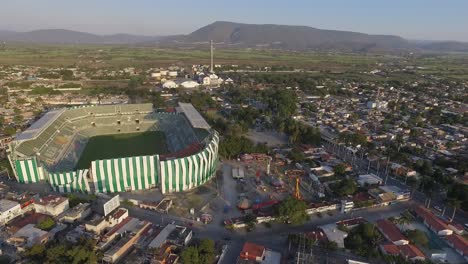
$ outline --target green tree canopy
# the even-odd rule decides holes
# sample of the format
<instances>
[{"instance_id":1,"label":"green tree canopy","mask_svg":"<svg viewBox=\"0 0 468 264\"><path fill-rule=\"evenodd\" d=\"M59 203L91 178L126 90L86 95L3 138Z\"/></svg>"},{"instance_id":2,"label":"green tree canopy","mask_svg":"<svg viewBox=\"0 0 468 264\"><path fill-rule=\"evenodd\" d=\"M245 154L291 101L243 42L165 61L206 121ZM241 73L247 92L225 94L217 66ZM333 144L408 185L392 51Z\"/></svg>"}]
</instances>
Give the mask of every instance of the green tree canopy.
<instances>
[{"instance_id":1,"label":"green tree canopy","mask_svg":"<svg viewBox=\"0 0 468 264\"><path fill-rule=\"evenodd\" d=\"M298 200L292 197L289 197L282 202L281 202L277 208L276 215L280 218L286 220L295 225L301 224L307 221L309 218L306 212L307 206L305 202L301 200Z\"/></svg>"}]
</instances>

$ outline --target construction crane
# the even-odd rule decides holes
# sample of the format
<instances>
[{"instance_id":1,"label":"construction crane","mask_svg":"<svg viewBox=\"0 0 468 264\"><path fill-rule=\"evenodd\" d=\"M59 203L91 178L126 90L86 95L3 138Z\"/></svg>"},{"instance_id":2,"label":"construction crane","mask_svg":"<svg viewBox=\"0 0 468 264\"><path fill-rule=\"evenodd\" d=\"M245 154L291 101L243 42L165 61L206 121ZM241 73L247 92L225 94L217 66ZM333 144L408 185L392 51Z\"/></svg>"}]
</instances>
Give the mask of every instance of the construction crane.
<instances>
[{"instance_id":1,"label":"construction crane","mask_svg":"<svg viewBox=\"0 0 468 264\"><path fill-rule=\"evenodd\" d=\"M300 191L300 178L298 177L296 177L296 181L294 194L294 198L296 198L298 200L302 200L302 197Z\"/></svg>"}]
</instances>

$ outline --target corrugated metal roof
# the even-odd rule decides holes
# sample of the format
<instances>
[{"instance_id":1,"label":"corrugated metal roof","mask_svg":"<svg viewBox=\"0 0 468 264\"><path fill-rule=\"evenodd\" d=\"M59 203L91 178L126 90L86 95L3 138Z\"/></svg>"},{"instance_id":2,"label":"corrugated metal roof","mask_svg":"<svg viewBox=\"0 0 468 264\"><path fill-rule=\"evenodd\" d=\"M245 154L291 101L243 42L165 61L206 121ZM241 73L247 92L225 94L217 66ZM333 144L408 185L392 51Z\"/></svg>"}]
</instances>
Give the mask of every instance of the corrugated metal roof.
<instances>
[{"instance_id":1,"label":"corrugated metal roof","mask_svg":"<svg viewBox=\"0 0 468 264\"><path fill-rule=\"evenodd\" d=\"M183 103L179 102L180 111L184 113L191 124L194 128L210 129L210 126L197 110L196 110L192 104L188 103Z\"/></svg>"}]
</instances>

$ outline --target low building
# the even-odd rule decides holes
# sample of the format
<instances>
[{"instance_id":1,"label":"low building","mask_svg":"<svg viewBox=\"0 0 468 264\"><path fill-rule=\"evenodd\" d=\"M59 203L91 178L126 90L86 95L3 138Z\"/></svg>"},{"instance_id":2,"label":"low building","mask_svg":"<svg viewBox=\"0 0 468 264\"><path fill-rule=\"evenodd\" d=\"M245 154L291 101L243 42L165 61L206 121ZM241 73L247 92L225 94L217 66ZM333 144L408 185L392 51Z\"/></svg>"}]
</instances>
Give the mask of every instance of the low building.
<instances>
[{"instance_id":1,"label":"low building","mask_svg":"<svg viewBox=\"0 0 468 264\"><path fill-rule=\"evenodd\" d=\"M79 221L87 217L91 214L91 208L89 203L81 203L76 206L72 208L64 213L60 220L64 222L71 223L75 223L73 222Z\"/></svg>"},{"instance_id":2,"label":"low building","mask_svg":"<svg viewBox=\"0 0 468 264\"><path fill-rule=\"evenodd\" d=\"M426 258L422 251L414 245L410 244L402 245L397 245L390 243L386 244L384 244L380 246L381 251L385 254L392 255L400 255L409 260L414 261L424 261Z\"/></svg>"},{"instance_id":3,"label":"low building","mask_svg":"<svg viewBox=\"0 0 468 264\"><path fill-rule=\"evenodd\" d=\"M311 214L324 212L336 210L341 206L338 205L340 204L323 202L324 203L316 203L310 204L306 210L306 213L310 215Z\"/></svg>"},{"instance_id":4,"label":"low building","mask_svg":"<svg viewBox=\"0 0 468 264\"><path fill-rule=\"evenodd\" d=\"M390 185L386 185L384 186L378 187L382 190L387 193L391 193L395 195L396 200L409 200L411 192L408 190L404 190L396 186Z\"/></svg>"},{"instance_id":5,"label":"low building","mask_svg":"<svg viewBox=\"0 0 468 264\"><path fill-rule=\"evenodd\" d=\"M390 221L386 219L381 219L376 222L376 225L380 232L383 234L385 238L391 242L396 245L404 245L409 244L409 240L402 234L395 224L394 224Z\"/></svg>"},{"instance_id":6,"label":"low building","mask_svg":"<svg viewBox=\"0 0 468 264\"><path fill-rule=\"evenodd\" d=\"M369 174L359 175L359 177L357 181L360 186L373 185L381 185L383 181L382 178L381 178L376 175L371 173L372 174Z\"/></svg>"},{"instance_id":7,"label":"low building","mask_svg":"<svg viewBox=\"0 0 468 264\"><path fill-rule=\"evenodd\" d=\"M21 206L18 202L3 199L1 200L0 201L0 225L6 224L7 223L12 219L22 213Z\"/></svg>"},{"instance_id":8,"label":"low building","mask_svg":"<svg viewBox=\"0 0 468 264\"><path fill-rule=\"evenodd\" d=\"M233 167L232 170L232 178L237 179L244 179L245 175L244 170L242 167Z\"/></svg>"},{"instance_id":9,"label":"low building","mask_svg":"<svg viewBox=\"0 0 468 264\"><path fill-rule=\"evenodd\" d=\"M123 237L113 245L106 251L104 253L103 261L107 263L115 263L119 261L123 256L129 252L136 243L141 236L151 227L150 223L146 221L139 221L138 219L138 224L130 229L126 232L121 234Z\"/></svg>"},{"instance_id":10,"label":"low building","mask_svg":"<svg viewBox=\"0 0 468 264\"><path fill-rule=\"evenodd\" d=\"M351 229L358 226L358 225L362 223L366 223L369 222L365 219L361 217L357 217L355 218L347 219L336 222L337 227L338 226L340 225L345 227L349 229Z\"/></svg>"},{"instance_id":11,"label":"low building","mask_svg":"<svg viewBox=\"0 0 468 264\"><path fill-rule=\"evenodd\" d=\"M349 235L346 232L339 230L336 224L330 224L326 225L320 226L321 230L323 230L323 231L327 237L328 240L336 242L337 246L340 248L344 248L344 239Z\"/></svg>"},{"instance_id":12,"label":"low building","mask_svg":"<svg viewBox=\"0 0 468 264\"><path fill-rule=\"evenodd\" d=\"M176 224L176 226L168 236L167 238L167 242L174 244L174 245L182 247L187 245L190 241L193 235L193 234L192 230L184 226L177 226Z\"/></svg>"},{"instance_id":13,"label":"low building","mask_svg":"<svg viewBox=\"0 0 468 264\"><path fill-rule=\"evenodd\" d=\"M453 232L444 221L436 216L431 212L427 209L421 206L417 206L415 209L415 213L422 219L424 223L427 227L438 235L441 236L448 236L453 234Z\"/></svg>"},{"instance_id":14,"label":"low building","mask_svg":"<svg viewBox=\"0 0 468 264\"><path fill-rule=\"evenodd\" d=\"M263 246L249 242L245 242L239 256L239 259L244 260L249 260L254 261L259 263L263 261L264 260L266 248Z\"/></svg>"},{"instance_id":15,"label":"low building","mask_svg":"<svg viewBox=\"0 0 468 264\"><path fill-rule=\"evenodd\" d=\"M86 223L85 226L86 230L92 232L96 234L101 234L105 229L114 227L115 225L119 224L125 219L128 217L128 210L124 208L118 208L108 215L104 217L102 216L96 218Z\"/></svg>"},{"instance_id":16,"label":"low building","mask_svg":"<svg viewBox=\"0 0 468 264\"><path fill-rule=\"evenodd\" d=\"M65 237L66 240L71 243L75 244L79 242L82 238L92 238L93 236L93 234L86 231L84 227L81 225L79 226L78 226L74 229L68 232L67 233Z\"/></svg>"},{"instance_id":17,"label":"low building","mask_svg":"<svg viewBox=\"0 0 468 264\"><path fill-rule=\"evenodd\" d=\"M40 229L36 228L34 224L28 224L16 232L13 236L9 237L7 241L9 243L18 247L30 247L36 244L42 244L46 243L49 239L49 233Z\"/></svg>"},{"instance_id":18,"label":"low building","mask_svg":"<svg viewBox=\"0 0 468 264\"><path fill-rule=\"evenodd\" d=\"M280 264L281 262L281 253L267 249L265 250L264 259L259 263L264 264Z\"/></svg>"},{"instance_id":19,"label":"low building","mask_svg":"<svg viewBox=\"0 0 468 264\"><path fill-rule=\"evenodd\" d=\"M150 243L148 246L149 249L157 249L162 247L166 242L168 237L176 227L176 225L170 224L168 225L166 225L159 233Z\"/></svg>"},{"instance_id":20,"label":"low building","mask_svg":"<svg viewBox=\"0 0 468 264\"><path fill-rule=\"evenodd\" d=\"M350 211L354 208L354 203L353 201L343 200L341 202L341 211L342 213L346 213Z\"/></svg>"},{"instance_id":21,"label":"low building","mask_svg":"<svg viewBox=\"0 0 468 264\"><path fill-rule=\"evenodd\" d=\"M453 248L455 249L457 253L459 253L468 263L468 241L460 235L454 234L446 237L447 243L448 244Z\"/></svg>"},{"instance_id":22,"label":"low building","mask_svg":"<svg viewBox=\"0 0 468 264\"><path fill-rule=\"evenodd\" d=\"M39 199L35 201L34 206L36 212L50 215L55 217L61 214L65 211L69 209L69 203L68 199L62 196L50 195Z\"/></svg>"},{"instance_id":23,"label":"low building","mask_svg":"<svg viewBox=\"0 0 468 264\"><path fill-rule=\"evenodd\" d=\"M322 177L330 177L334 175L334 173L333 168L332 168L328 166L322 166L315 168L311 168L310 171L312 174L319 178Z\"/></svg>"}]
</instances>

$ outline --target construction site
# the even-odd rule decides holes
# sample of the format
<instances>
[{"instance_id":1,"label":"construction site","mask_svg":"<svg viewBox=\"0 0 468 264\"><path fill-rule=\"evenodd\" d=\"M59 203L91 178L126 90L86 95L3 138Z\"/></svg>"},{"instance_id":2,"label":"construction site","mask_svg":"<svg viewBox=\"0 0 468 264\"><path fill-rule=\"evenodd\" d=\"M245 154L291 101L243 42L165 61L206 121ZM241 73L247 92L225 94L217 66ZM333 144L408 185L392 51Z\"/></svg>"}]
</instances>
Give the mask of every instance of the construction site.
<instances>
[{"instance_id":1,"label":"construction site","mask_svg":"<svg viewBox=\"0 0 468 264\"><path fill-rule=\"evenodd\" d=\"M223 170L222 184L220 188L220 194L225 203L224 213L228 218L233 219L254 213L258 216L267 216L272 214L272 210L274 205L291 196L299 200L303 200L309 204L317 201L324 196L323 186L311 179L308 173L309 169L299 164L294 163L287 159L284 155L278 154L271 156L265 154L255 153L241 155L237 160L228 161L224 161Z\"/></svg>"}]
</instances>

